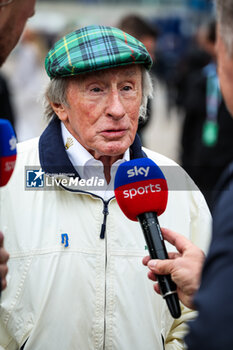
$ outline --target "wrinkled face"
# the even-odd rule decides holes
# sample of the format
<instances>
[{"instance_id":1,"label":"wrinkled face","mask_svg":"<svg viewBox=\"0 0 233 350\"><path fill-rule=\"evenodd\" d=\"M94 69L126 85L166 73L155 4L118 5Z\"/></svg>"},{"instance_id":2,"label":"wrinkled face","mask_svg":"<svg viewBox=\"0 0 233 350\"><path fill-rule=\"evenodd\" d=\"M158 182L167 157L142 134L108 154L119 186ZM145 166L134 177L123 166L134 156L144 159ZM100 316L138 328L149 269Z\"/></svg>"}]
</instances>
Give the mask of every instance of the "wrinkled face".
<instances>
[{"instance_id":1,"label":"wrinkled face","mask_svg":"<svg viewBox=\"0 0 233 350\"><path fill-rule=\"evenodd\" d=\"M220 81L221 89L224 99L229 111L232 115L233 117L233 56L230 57L225 45L222 39L218 27L217 32L217 43L216 47L218 64L218 73Z\"/></svg>"},{"instance_id":2,"label":"wrinkled face","mask_svg":"<svg viewBox=\"0 0 233 350\"><path fill-rule=\"evenodd\" d=\"M12 3L4 7L0 8L0 66L2 65L9 54L17 43L24 28L26 22L29 17L33 16L34 12L35 4L36 0L13 0Z\"/></svg>"},{"instance_id":3,"label":"wrinkled face","mask_svg":"<svg viewBox=\"0 0 233 350\"><path fill-rule=\"evenodd\" d=\"M115 160L121 157L134 140L138 124L139 111L142 99L142 75L140 65L130 65L126 66L113 68L87 74L70 79L68 83L67 94L67 100L69 107L62 105L52 105L55 112L70 132L97 160L104 156L109 156Z\"/></svg>"}]
</instances>

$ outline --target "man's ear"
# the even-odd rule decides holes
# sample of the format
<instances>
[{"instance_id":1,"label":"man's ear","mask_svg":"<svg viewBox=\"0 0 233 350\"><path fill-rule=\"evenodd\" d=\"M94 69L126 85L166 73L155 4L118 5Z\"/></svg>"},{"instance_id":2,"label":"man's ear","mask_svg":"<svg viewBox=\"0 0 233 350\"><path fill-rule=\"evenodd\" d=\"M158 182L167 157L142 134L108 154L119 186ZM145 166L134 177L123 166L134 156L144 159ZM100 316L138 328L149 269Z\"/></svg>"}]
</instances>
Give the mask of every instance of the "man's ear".
<instances>
[{"instance_id":1,"label":"man's ear","mask_svg":"<svg viewBox=\"0 0 233 350\"><path fill-rule=\"evenodd\" d=\"M50 104L55 113L63 123L64 122L67 120L68 116L67 111L67 106L66 108L63 104L59 103L56 103L50 102Z\"/></svg>"}]
</instances>

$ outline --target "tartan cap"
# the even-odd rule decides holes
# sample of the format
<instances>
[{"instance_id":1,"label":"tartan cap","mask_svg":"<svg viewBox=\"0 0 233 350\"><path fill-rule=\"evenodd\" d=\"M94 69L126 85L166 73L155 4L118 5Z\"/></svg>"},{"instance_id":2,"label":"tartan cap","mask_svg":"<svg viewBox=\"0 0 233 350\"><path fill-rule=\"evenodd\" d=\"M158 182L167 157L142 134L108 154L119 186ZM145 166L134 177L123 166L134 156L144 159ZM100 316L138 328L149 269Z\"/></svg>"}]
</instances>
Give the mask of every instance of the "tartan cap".
<instances>
[{"instance_id":1,"label":"tartan cap","mask_svg":"<svg viewBox=\"0 0 233 350\"><path fill-rule=\"evenodd\" d=\"M96 25L82 28L72 32L57 41L48 53L45 60L45 66L47 73L50 78L71 76L118 66L133 64L142 64L149 70L152 65L152 60L144 45L135 38L119 29L113 27Z\"/></svg>"}]
</instances>

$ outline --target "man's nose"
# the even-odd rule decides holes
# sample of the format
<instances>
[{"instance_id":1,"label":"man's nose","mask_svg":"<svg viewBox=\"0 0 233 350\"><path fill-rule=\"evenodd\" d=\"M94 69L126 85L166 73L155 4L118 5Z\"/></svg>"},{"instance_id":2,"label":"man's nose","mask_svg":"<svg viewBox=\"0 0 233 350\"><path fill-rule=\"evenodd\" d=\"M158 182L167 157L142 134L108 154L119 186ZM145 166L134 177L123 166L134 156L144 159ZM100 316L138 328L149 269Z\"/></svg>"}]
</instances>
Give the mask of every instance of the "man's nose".
<instances>
[{"instance_id":1,"label":"man's nose","mask_svg":"<svg viewBox=\"0 0 233 350\"><path fill-rule=\"evenodd\" d=\"M121 119L125 114L125 109L118 92L114 91L109 93L109 97L108 98L106 112L108 116L110 116L115 119Z\"/></svg>"}]
</instances>

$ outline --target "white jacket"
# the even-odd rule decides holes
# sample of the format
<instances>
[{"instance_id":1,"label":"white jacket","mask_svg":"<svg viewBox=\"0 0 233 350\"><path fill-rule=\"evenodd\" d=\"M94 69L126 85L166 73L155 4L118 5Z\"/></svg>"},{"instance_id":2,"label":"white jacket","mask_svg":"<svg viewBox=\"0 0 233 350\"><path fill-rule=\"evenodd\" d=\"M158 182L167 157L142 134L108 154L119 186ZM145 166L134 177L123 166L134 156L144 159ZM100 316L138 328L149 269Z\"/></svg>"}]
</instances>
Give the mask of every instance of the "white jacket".
<instances>
[{"instance_id":1,"label":"white jacket","mask_svg":"<svg viewBox=\"0 0 233 350\"><path fill-rule=\"evenodd\" d=\"M186 329L185 322L195 316L194 312L182 306L182 316L177 320L172 319L164 300L153 291L153 283L147 279L147 268L142 265L142 258L148 253L140 225L127 219L119 208L114 197L105 207L108 209L105 238L100 238L101 227L104 219L103 210L104 204L101 199L86 193L68 191L61 187L55 191L35 190L25 191L25 166L36 166L40 165L38 146L38 139L19 144L16 169L8 185L0 191L1 207L0 224L5 236L5 246L10 254L8 282L8 287L2 294L0 313L0 346L8 350L19 349L26 341L25 350L163 350L162 337L164 338L166 350L184 349L182 340ZM156 153L146 150L146 154L160 166L164 165L163 171L168 180L168 186L174 186L173 179L169 172L172 166L179 170L179 183L182 189L170 191L167 209L159 218L160 224L183 234L203 249L207 249L210 232L210 215L202 195L199 191L193 191L194 184L182 169L170 160ZM61 242L62 234L66 234L67 241Z\"/></svg>"}]
</instances>

